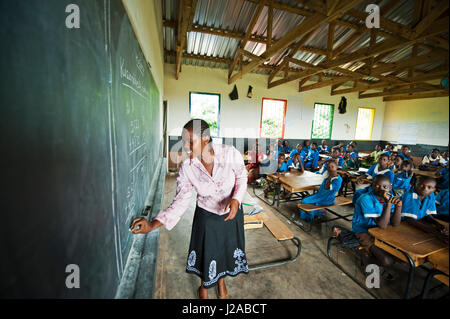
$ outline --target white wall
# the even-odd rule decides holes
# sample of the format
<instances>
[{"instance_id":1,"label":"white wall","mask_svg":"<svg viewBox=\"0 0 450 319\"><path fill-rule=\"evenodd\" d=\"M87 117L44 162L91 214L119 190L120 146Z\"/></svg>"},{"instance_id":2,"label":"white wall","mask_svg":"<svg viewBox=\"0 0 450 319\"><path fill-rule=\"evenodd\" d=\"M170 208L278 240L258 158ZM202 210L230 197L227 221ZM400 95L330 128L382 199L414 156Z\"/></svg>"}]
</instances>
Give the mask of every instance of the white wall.
<instances>
[{"instance_id":1,"label":"white wall","mask_svg":"<svg viewBox=\"0 0 450 319\"><path fill-rule=\"evenodd\" d=\"M287 109L284 138L291 139L309 139L311 135L312 118L314 113L314 102L335 104L335 113L333 123L332 139L350 140L354 138L356 125L357 107L371 107L376 109L372 140L381 140L385 106L382 98L358 99L356 94L346 94L347 102L347 114L339 114L338 107L341 96L330 96L330 87L298 93L298 80L267 90L267 83L268 75L248 74L241 79L235 82L239 92L239 100L231 101L228 95L233 89L234 84L228 86L227 79L228 70L183 65L179 80L175 80L175 64L165 64L164 83L164 99L168 101L169 110L168 119L168 136L180 136L183 125L189 120L189 92L194 91L221 94L220 136L225 137L243 137L254 138L259 137L262 98L287 99ZM253 87L253 96L250 100L246 96L249 84Z\"/></svg>"}]
</instances>

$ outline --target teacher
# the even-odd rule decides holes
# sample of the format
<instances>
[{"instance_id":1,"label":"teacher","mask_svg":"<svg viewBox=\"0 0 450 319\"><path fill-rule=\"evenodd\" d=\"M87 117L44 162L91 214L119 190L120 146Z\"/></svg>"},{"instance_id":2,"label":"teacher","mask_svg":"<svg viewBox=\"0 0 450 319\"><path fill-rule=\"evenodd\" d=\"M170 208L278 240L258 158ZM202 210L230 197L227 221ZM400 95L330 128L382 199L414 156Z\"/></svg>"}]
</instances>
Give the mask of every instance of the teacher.
<instances>
[{"instance_id":1,"label":"teacher","mask_svg":"<svg viewBox=\"0 0 450 319\"><path fill-rule=\"evenodd\" d=\"M134 219L129 228L135 234L142 234L150 232L163 225L169 231L175 226L189 206L193 188L197 193L197 202L193 221L186 272L198 275L201 279L201 284L197 291L198 299L208 299L208 288L217 285L219 299L229 298L224 278L228 275L235 276L241 273L248 274L248 266L245 253L245 245L243 212L241 203L247 188L247 173L242 156L233 146L213 144L210 135L210 127L204 120L192 119L183 128L182 134L183 146L189 157L181 163L177 184L176 195L171 205L167 209L160 211L151 222L142 217Z\"/></svg>"}]
</instances>

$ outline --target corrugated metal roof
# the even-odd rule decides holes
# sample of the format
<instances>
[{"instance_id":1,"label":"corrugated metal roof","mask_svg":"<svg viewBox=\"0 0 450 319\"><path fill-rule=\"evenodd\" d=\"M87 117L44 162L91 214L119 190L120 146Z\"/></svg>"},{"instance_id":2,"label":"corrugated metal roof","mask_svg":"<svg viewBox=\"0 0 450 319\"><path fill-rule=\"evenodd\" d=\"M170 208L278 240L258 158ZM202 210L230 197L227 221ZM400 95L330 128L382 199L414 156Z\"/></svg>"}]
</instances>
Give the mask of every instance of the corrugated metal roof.
<instances>
[{"instance_id":1,"label":"corrugated metal roof","mask_svg":"<svg viewBox=\"0 0 450 319\"><path fill-rule=\"evenodd\" d=\"M225 30L244 35L258 5L252 2L244 0L198 0L193 20L194 24ZM239 39L197 32L188 32L186 53L196 55L232 60L241 42ZM274 8L273 21L273 37L274 41L281 38L294 27L300 24L306 17ZM384 17L395 22L410 26L412 22L414 11L414 1L403 0ZM328 24L324 23L317 30L312 38L306 42L305 46L326 51L328 35ZM163 20L178 22L179 0L162 0ZM336 24L333 50L337 48L352 36L355 30ZM253 36L267 37L267 24L268 8L265 6L252 32ZM176 28L163 27L164 49L172 52L176 50ZM395 62L411 57L412 47L408 46L396 50L381 60L386 63ZM370 33L364 33L340 54L348 54L364 47L368 47L370 42ZM299 51L292 57L316 65L325 60L325 56L315 53ZM182 64L210 67L215 68L228 68L229 64L188 58L183 58ZM248 41L244 49L256 55L261 55L266 49L266 44ZM274 55L266 65L277 66L286 55L290 53L290 49L285 49ZM391 0L366 0L354 9L364 12L367 4L376 2L382 9ZM297 8L308 9L294 0L273 0L276 2ZM364 62L354 62L341 66L350 70L355 70L363 66ZM444 62L438 62L418 67L421 71L431 70ZM363 22L344 14L341 19L345 21L362 25ZM165 61L169 63L175 63L175 56L166 56ZM377 35L376 43L384 40L383 36ZM269 71L258 69L254 72L263 73L269 73ZM291 63L291 68L304 69ZM448 39L448 33L442 35L442 39ZM419 55L423 53L423 49L419 48ZM330 70L328 74L337 74Z\"/></svg>"}]
</instances>

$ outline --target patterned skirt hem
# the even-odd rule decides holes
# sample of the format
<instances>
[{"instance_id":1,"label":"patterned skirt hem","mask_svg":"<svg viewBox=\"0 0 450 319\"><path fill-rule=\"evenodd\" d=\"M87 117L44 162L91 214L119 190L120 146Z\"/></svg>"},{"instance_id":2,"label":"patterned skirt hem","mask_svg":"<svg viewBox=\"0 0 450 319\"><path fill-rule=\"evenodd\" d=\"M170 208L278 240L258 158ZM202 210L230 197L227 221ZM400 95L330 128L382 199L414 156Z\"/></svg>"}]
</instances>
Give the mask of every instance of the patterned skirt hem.
<instances>
[{"instance_id":1,"label":"patterned skirt hem","mask_svg":"<svg viewBox=\"0 0 450 319\"><path fill-rule=\"evenodd\" d=\"M227 276L235 277L240 274L243 273L247 275L249 271L247 267L246 269L242 269L237 271L230 272L232 271L226 271L219 274L212 280L208 281L204 281L204 287L206 288L210 288L214 286L218 283L218 280ZM204 280L204 279L201 272L195 268L187 266L186 269L186 273L196 274L200 279Z\"/></svg>"}]
</instances>

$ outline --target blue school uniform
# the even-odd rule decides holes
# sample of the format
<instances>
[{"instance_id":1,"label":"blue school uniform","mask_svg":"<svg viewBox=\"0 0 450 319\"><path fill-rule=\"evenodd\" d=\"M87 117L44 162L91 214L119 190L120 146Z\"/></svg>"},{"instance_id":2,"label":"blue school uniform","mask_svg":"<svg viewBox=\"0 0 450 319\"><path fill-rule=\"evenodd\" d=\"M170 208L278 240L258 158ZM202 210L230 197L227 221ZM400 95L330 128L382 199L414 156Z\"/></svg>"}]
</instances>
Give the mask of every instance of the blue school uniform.
<instances>
[{"instance_id":1,"label":"blue school uniform","mask_svg":"<svg viewBox=\"0 0 450 319\"><path fill-rule=\"evenodd\" d=\"M444 189L449 188L449 169L445 167L441 169L440 176L441 178L438 179L437 187L441 189Z\"/></svg>"},{"instance_id":2,"label":"blue school uniform","mask_svg":"<svg viewBox=\"0 0 450 319\"><path fill-rule=\"evenodd\" d=\"M301 203L308 203L318 205L330 205L334 204L336 194L341 187L342 183L342 177L338 176L331 178L330 189L325 189L326 179L324 179L317 193L313 194L302 199ZM310 221L310 216L304 211L300 209L300 219ZM321 216L323 210L319 209L319 210L310 211L309 213L314 217L317 216Z\"/></svg>"},{"instance_id":3,"label":"blue school uniform","mask_svg":"<svg viewBox=\"0 0 450 319\"><path fill-rule=\"evenodd\" d=\"M394 181L394 174L392 170L390 169L389 168L381 171L379 169L379 164L373 164L366 173L366 175L372 176L373 179L376 175L378 175L383 174L389 177L391 185Z\"/></svg>"},{"instance_id":4,"label":"blue school uniform","mask_svg":"<svg viewBox=\"0 0 450 319\"><path fill-rule=\"evenodd\" d=\"M448 188L443 190L436 196L435 201L438 215L442 215L449 216L449 190Z\"/></svg>"},{"instance_id":5,"label":"blue school uniform","mask_svg":"<svg viewBox=\"0 0 450 319\"><path fill-rule=\"evenodd\" d=\"M406 156L402 153L399 153L399 156L402 157L403 161L408 160L408 161L412 161L414 160L410 157Z\"/></svg>"},{"instance_id":6,"label":"blue school uniform","mask_svg":"<svg viewBox=\"0 0 450 319\"><path fill-rule=\"evenodd\" d=\"M290 158L287 162L287 166L288 168L301 169L300 162L299 162L296 164L294 163L292 158Z\"/></svg>"},{"instance_id":7,"label":"blue school uniform","mask_svg":"<svg viewBox=\"0 0 450 319\"><path fill-rule=\"evenodd\" d=\"M280 168L278 165L277 172L284 172L288 171L288 166L286 162L283 162Z\"/></svg>"},{"instance_id":8,"label":"blue school uniform","mask_svg":"<svg viewBox=\"0 0 450 319\"><path fill-rule=\"evenodd\" d=\"M297 149L293 149L290 153L289 156L291 159L295 154L299 154L299 153Z\"/></svg>"},{"instance_id":9,"label":"blue school uniform","mask_svg":"<svg viewBox=\"0 0 450 319\"><path fill-rule=\"evenodd\" d=\"M292 148L288 146L288 147L283 146L283 148L282 149L284 153L290 153L292 149Z\"/></svg>"},{"instance_id":10,"label":"blue school uniform","mask_svg":"<svg viewBox=\"0 0 450 319\"><path fill-rule=\"evenodd\" d=\"M376 227L377 225L373 218L377 218L381 216L383 211L384 204L380 203L378 199L374 193L371 187L366 191L368 192L361 195L356 202L352 222L352 232L357 233L367 233L369 228ZM391 205L391 215L393 211L394 213L395 205Z\"/></svg>"},{"instance_id":11,"label":"blue school uniform","mask_svg":"<svg viewBox=\"0 0 450 319\"><path fill-rule=\"evenodd\" d=\"M410 185L412 177L412 173L410 177L407 177L407 172L402 172L394 175L394 180L392 188L395 189L405 189L405 191L408 191L409 190L411 186Z\"/></svg>"},{"instance_id":12,"label":"blue school uniform","mask_svg":"<svg viewBox=\"0 0 450 319\"><path fill-rule=\"evenodd\" d=\"M305 168L317 168L318 166L318 162L320 158L319 153L317 150L314 150L310 149L306 158L306 161Z\"/></svg>"},{"instance_id":13,"label":"blue school uniform","mask_svg":"<svg viewBox=\"0 0 450 319\"><path fill-rule=\"evenodd\" d=\"M387 154L390 158L391 152L390 150L389 150L387 151L383 151L382 155L383 154Z\"/></svg>"},{"instance_id":14,"label":"blue school uniform","mask_svg":"<svg viewBox=\"0 0 450 319\"><path fill-rule=\"evenodd\" d=\"M320 174L324 175L327 170L327 166L328 162L325 162L320 170L315 173ZM344 159L342 157L338 157L338 168L342 168L342 167L344 163ZM325 158L328 159L333 158L332 156L329 156Z\"/></svg>"},{"instance_id":15,"label":"blue school uniform","mask_svg":"<svg viewBox=\"0 0 450 319\"><path fill-rule=\"evenodd\" d=\"M421 201L418 195L412 187L407 193L406 191L402 197L402 217L409 217L414 219L419 220L429 215L433 215L437 213L436 209L435 198L434 192L426 197Z\"/></svg>"},{"instance_id":16,"label":"blue school uniform","mask_svg":"<svg viewBox=\"0 0 450 319\"><path fill-rule=\"evenodd\" d=\"M329 153L329 146L327 145L324 147L323 145L319 145L318 148L318 150L320 154L325 153Z\"/></svg>"},{"instance_id":17,"label":"blue school uniform","mask_svg":"<svg viewBox=\"0 0 450 319\"><path fill-rule=\"evenodd\" d=\"M351 152L349 155L350 157L354 159L355 162L357 162L358 158L357 153L355 152Z\"/></svg>"}]
</instances>

